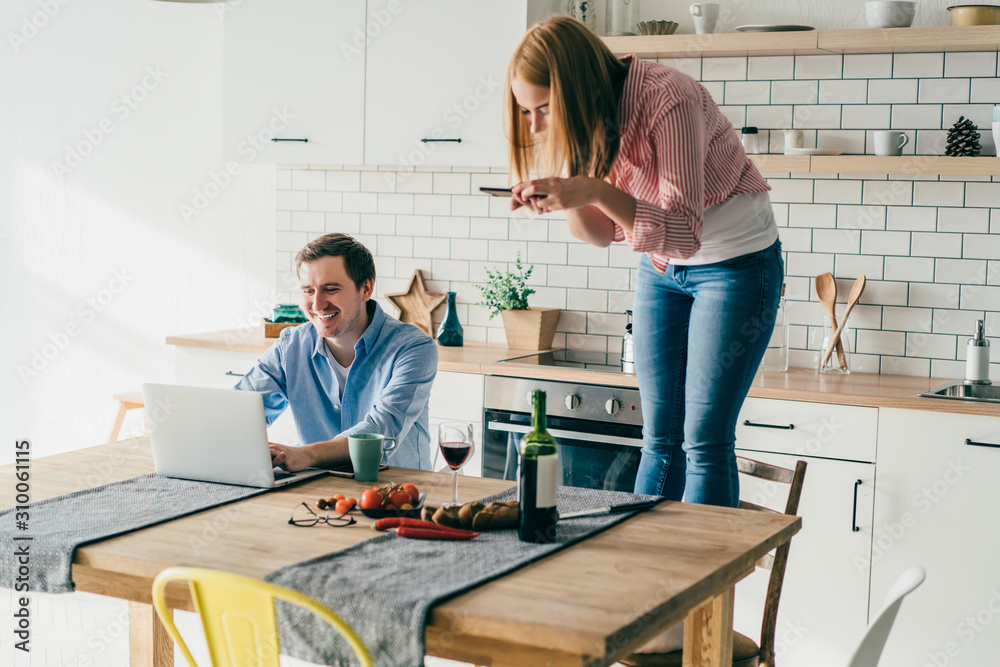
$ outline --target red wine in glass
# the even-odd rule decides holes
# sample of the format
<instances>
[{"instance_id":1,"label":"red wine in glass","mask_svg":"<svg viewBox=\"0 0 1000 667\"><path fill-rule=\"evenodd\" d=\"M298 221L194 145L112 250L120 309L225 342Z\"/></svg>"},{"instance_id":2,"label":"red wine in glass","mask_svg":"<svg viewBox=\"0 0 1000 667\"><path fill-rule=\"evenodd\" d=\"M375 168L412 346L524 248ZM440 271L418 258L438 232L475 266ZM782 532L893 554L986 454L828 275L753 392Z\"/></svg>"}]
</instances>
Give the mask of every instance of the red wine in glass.
<instances>
[{"instance_id":1,"label":"red wine in glass","mask_svg":"<svg viewBox=\"0 0 1000 667\"><path fill-rule=\"evenodd\" d=\"M470 457L474 448L473 433L473 427L471 423L465 422L443 422L439 424L438 435L439 450L447 465L453 472L453 495L452 504L458 504L457 479L458 470L465 464Z\"/></svg>"},{"instance_id":2,"label":"red wine in glass","mask_svg":"<svg viewBox=\"0 0 1000 667\"><path fill-rule=\"evenodd\" d=\"M472 448L470 443L466 442L441 442L439 446L443 457L448 466L453 470L459 470L469 457Z\"/></svg>"}]
</instances>

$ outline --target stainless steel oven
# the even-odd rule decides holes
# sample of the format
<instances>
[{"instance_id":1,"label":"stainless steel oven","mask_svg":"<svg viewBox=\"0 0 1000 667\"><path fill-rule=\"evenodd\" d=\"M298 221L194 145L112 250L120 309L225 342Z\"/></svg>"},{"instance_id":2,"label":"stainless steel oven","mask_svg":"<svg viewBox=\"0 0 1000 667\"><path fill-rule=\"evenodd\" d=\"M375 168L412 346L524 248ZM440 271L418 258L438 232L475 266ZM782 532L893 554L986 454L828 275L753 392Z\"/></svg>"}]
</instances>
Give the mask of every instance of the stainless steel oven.
<instances>
[{"instance_id":1,"label":"stainless steel oven","mask_svg":"<svg viewBox=\"0 0 1000 667\"><path fill-rule=\"evenodd\" d=\"M547 381L490 375L486 379L483 448L483 476L512 480L516 478L519 439L531 428L531 394L536 389L545 390L547 399L547 429L558 441L563 485L632 492L640 457L642 421L638 390L632 388Z\"/></svg>"}]
</instances>

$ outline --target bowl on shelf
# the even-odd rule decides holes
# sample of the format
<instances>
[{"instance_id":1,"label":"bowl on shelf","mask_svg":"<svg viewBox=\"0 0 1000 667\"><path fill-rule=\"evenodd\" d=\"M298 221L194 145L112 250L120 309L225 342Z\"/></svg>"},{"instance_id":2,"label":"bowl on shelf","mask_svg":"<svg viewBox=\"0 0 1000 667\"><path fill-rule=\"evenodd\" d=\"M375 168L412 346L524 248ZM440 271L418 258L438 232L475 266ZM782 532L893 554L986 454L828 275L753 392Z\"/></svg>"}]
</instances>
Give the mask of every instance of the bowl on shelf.
<instances>
[{"instance_id":1,"label":"bowl on shelf","mask_svg":"<svg viewBox=\"0 0 1000 667\"><path fill-rule=\"evenodd\" d=\"M986 5L959 5L946 8L951 14L954 26L993 25L1000 23L1000 6Z\"/></svg>"},{"instance_id":2,"label":"bowl on shelf","mask_svg":"<svg viewBox=\"0 0 1000 667\"><path fill-rule=\"evenodd\" d=\"M909 27L913 21L916 3L909 0L878 0L866 3L866 15L867 23L870 28L894 28Z\"/></svg>"},{"instance_id":3,"label":"bowl on shelf","mask_svg":"<svg viewBox=\"0 0 1000 667\"><path fill-rule=\"evenodd\" d=\"M675 32L679 25L677 22L663 20L659 21L642 21L637 23L637 27L640 35L669 35Z\"/></svg>"}]
</instances>

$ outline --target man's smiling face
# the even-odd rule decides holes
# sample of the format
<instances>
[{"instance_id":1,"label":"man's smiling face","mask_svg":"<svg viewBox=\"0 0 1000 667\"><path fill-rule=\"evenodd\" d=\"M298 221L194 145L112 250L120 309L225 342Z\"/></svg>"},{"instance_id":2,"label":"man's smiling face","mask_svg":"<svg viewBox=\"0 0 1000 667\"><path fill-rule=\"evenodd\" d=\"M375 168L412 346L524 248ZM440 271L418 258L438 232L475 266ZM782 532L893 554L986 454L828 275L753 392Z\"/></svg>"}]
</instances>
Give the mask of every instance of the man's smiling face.
<instances>
[{"instance_id":1,"label":"man's smiling face","mask_svg":"<svg viewBox=\"0 0 1000 667\"><path fill-rule=\"evenodd\" d=\"M369 281L358 287L347 273L343 256L326 256L310 262L303 262L299 269L299 278L304 312L320 336L327 338L336 338L355 331L364 319L366 304L373 292L373 281Z\"/></svg>"}]
</instances>

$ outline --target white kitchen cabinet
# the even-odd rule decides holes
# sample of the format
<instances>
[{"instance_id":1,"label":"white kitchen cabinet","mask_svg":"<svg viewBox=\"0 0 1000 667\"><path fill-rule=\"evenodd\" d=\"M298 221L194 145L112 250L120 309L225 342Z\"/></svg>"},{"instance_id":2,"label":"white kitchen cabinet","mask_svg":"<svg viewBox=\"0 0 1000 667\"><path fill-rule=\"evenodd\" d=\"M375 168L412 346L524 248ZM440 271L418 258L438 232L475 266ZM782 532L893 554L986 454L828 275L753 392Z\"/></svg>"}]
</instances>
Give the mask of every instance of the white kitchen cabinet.
<instances>
[{"instance_id":1,"label":"white kitchen cabinet","mask_svg":"<svg viewBox=\"0 0 1000 667\"><path fill-rule=\"evenodd\" d=\"M792 538L777 619L775 647L777 665L818 667L843 667L867 624L875 464L765 453L737 449L737 455L792 469L797 459L808 463L798 513L803 519L802 530ZM734 624L735 629L752 638L759 639L769 571L759 569L737 585ZM741 475L741 499L782 511L788 494L787 486ZM857 479L857 508L854 498Z\"/></svg>"},{"instance_id":2,"label":"white kitchen cabinet","mask_svg":"<svg viewBox=\"0 0 1000 667\"><path fill-rule=\"evenodd\" d=\"M251 369L258 359L256 354L177 346L175 346L175 382L180 385L230 389ZM268 428L268 436L271 441L292 445L300 444L291 411L287 410Z\"/></svg>"},{"instance_id":3,"label":"white kitchen cabinet","mask_svg":"<svg viewBox=\"0 0 1000 667\"><path fill-rule=\"evenodd\" d=\"M368 0L368 24L382 26L378 35L368 40L366 58L365 135L365 163L404 166L438 165L459 166L507 166L507 154L502 122L506 70L510 57L527 26L528 0L429 0L401 5L400 0ZM461 143L446 141L427 141L461 139Z\"/></svg>"},{"instance_id":4,"label":"white kitchen cabinet","mask_svg":"<svg viewBox=\"0 0 1000 667\"><path fill-rule=\"evenodd\" d=\"M479 374L439 371L435 378L429 402L430 429L432 456L435 470L449 470L440 456L438 450L438 425L445 421L461 421L473 423L475 449L469 460L461 470L463 474L482 477L482 462L484 399L484 376Z\"/></svg>"},{"instance_id":5,"label":"white kitchen cabinet","mask_svg":"<svg viewBox=\"0 0 1000 667\"><path fill-rule=\"evenodd\" d=\"M808 463L798 514L803 518L803 529L793 538L779 606L775 651L778 664L842 667L867 624L868 604L878 409L797 401L748 398L740 413L737 429L737 455L793 469L797 459ZM759 570L736 586L735 629L757 640L759 636L769 571ZM787 486L741 475L741 498L782 512L787 498Z\"/></svg>"},{"instance_id":6,"label":"white kitchen cabinet","mask_svg":"<svg viewBox=\"0 0 1000 667\"><path fill-rule=\"evenodd\" d=\"M980 667L1000 664L1000 573L996 562L1000 547L1000 521L997 517L997 479L1000 474L1000 448L966 444L966 440L1000 446L1000 418L887 409L880 410L871 594L871 611L876 613L894 580L909 567L919 565L927 570L926 582L904 601L881 659L880 667L907 667L929 665L937 667Z\"/></svg>"},{"instance_id":7,"label":"white kitchen cabinet","mask_svg":"<svg viewBox=\"0 0 1000 667\"><path fill-rule=\"evenodd\" d=\"M255 0L227 10L224 15L224 154L228 160L263 163L361 164L363 157L366 22L365 0ZM305 139L309 142L271 140Z\"/></svg>"}]
</instances>

